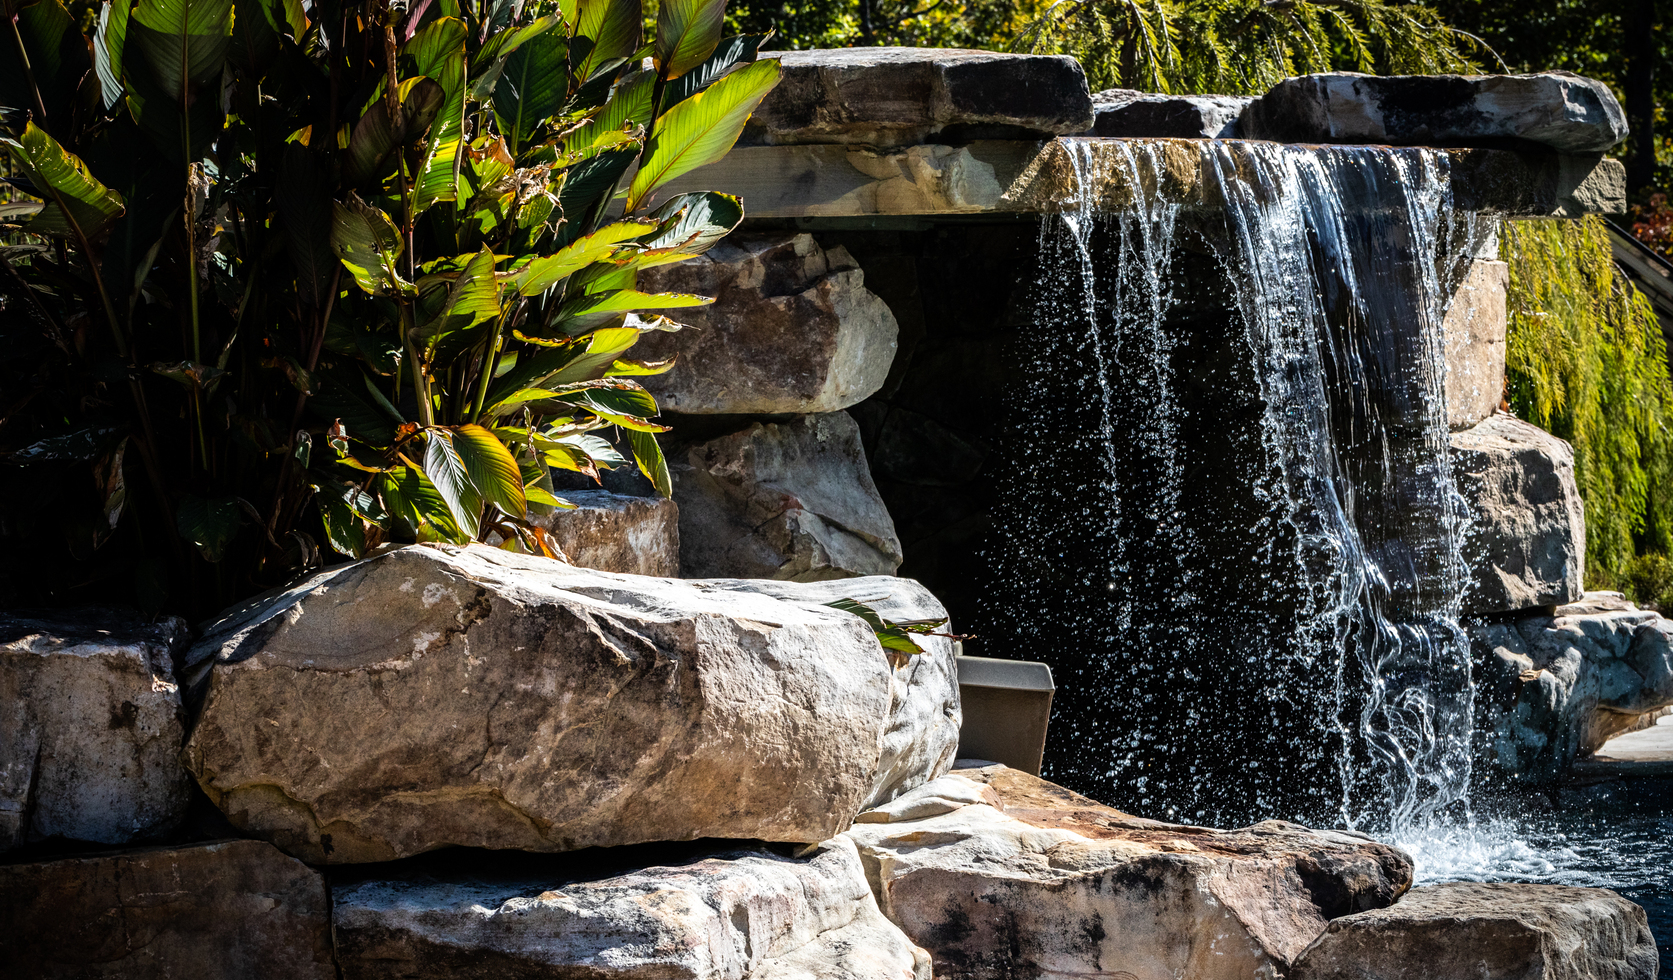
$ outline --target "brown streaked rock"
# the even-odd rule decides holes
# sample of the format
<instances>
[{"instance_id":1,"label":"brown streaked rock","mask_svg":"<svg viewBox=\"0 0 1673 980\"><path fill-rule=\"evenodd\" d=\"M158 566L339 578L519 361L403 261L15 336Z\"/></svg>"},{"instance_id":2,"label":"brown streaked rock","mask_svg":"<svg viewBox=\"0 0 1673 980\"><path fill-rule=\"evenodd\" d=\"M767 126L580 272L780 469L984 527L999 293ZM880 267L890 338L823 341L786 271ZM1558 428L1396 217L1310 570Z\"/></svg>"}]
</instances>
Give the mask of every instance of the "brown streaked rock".
<instances>
[{"instance_id":1,"label":"brown streaked rock","mask_svg":"<svg viewBox=\"0 0 1673 980\"><path fill-rule=\"evenodd\" d=\"M617 573L669 577L679 575L678 505L672 500L658 496L648 497L629 496L602 490L578 491L562 490L557 495L576 506L572 509L559 509L536 518L536 522L550 531L572 565Z\"/></svg>"}]
</instances>

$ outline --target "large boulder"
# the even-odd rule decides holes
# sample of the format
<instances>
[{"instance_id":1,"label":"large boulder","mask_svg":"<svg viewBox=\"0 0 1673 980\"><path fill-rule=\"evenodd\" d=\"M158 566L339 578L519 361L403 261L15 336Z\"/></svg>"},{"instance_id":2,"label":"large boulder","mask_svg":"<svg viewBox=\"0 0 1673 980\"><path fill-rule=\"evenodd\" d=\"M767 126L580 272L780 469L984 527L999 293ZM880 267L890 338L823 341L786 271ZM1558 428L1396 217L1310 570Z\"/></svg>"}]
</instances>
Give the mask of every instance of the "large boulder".
<instances>
[{"instance_id":1,"label":"large boulder","mask_svg":"<svg viewBox=\"0 0 1673 980\"><path fill-rule=\"evenodd\" d=\"M184 755L199 784L235 825L315 864L383 861L452 845L542 851L709 837L820 842L844 830L857 812L944 772L957 745L957 695L950 649L940 647L895 669L865 622L813 599L779 598L752 591L750 583L701 583L604 573L482 546L421 545L397 548L325 572L226 616L190 651L188 676L204 701ZM926 704L939 705L933 728L901 732ZM928 769L902 767L902 757L926 760ZM869 579L871 591L887 592L890 583ZM906 751L899 743L922 740L922 751Z\"/></svg>"},{"instance_id":2,"label":"large boulder","mask_svg":"<svg viewBox=\"0 0 1673 980\"><path fill-rule=\"evenodd\" d=\"M1551 885L1460 882L1416 888L1394 906L1337 918L1288 973L1290 980L1631 980L1656 980L1659 956L1643 909L1609 890Z\"/></svg>"},{"instance_id":3,"label":"large boulder","mask_svg":"<svg viewBox=\"0 0 1673 980\"><path fill-rule=\"evenodd\" d=\"M1442 324L1446 371L1445 392L1449 428L1456 431L1469 428L1491 417L1503 401L1506 361L1508 264L1502 261L1477 259L1455 292Z\"/></svg>"},{"instance_id":4,"label":"large boulder","mask_svg":"<svg viewBox=\"0 0 1673 980\"><path fill-rule=\"evenodd\" d=\"M846 413L836 412L782 422L754 423L740 431L670 449L669 464L680 512L681 568L684 577L744 577L804 581L894 573L902 559L901 545L892 520L874 485L857 425Z\"/></svg>"},{"instance_id":5,"label":"large boulder","mask_svg":"<svg viewBox=\"0 0 1673 980\"><path fill-rule=\"evenodd\" d=\"M1575 480L1572 450L1566 442L1510 415L1500 413L1451 437L1453 474L1472 514L1466 545L1473 574L1465 596L1465 610L1477 614L1505 612L1559 605L1581 597L1585 550L1584 506Z\"/></svg>"},{"instance_id":6,"label":"large boulder","mask_svg":"<svg viewBox=\"0 0 1673 980\"><path fill-rule=\"evenodd\" d=\"M155 848L0 867L0 976L22 980L177 980L334 980L329 899L323 875L260 841L231 840L184 847Z\"/></svg>"},{"instance_id":7,"label":"large boulder","mask_svg":"<svg viewBox=\"0 0 1673 980\"><path fill-rule=\"evenodd\" d=\"M1092 95L1095 119L1093 127L1084 135L1119 138L1146 138L1231 139L1240 137L1239 116L1255 98L1246 96L1206 95L1172 95L1124 89L1108 89Z\"/></svg>"},{"instance_id":8,"label":"large boulder","mask_svg":"<svg viewBox=\"0 0 1673 980\"><path fill-rule=\"evenodd\" d=\"M191 783L176 760L184 735L172 657L187 635L184 623L171 618L152 624L132 614L91 611L40 616L0 614L0 852L30 841L56 836L111 845L156 838L170 831L185 815Z\"/></svg>"},{"instance_id":9,"label":"large boulder","mask_svg":"<svg viewBox=\"0 0 1673 980\"><path fill-rule=\"evenodd\" d=\"M943 48L858 47L763 53L780 60L784 70L780 82L753 113L739 142L745 144L839 143L891 148L931 142L960 143L975 139L1036 139L1085 132L1092 124L1091 98L1083 70L1074 58Z\"/></svg>"},{"instance_id":10,"label":"large boulder","mask_svg":"<svg viewBox=\"0 0 1673 980\"><path fill-rule=\"evenodd\" d=\"M678 506L670 498L623 495L605 490L561 491L558 496L575 506L535 518L536 522L550 531L570 563L582 567L620 573L669 577L679 575Z\"/></svg>"},{"instance_id":11,"label":"large boulder","mask_svg":"<svg viewBox=\"0 0 1673 980\"><path fill-rule=\"evenodd\" d=\"M1338 916L1386 906L1410 886L1413 865L1404 853L1355 834L1311 830L1278 820L1231 832L1162 823L1125 814L1016 770L995 766L958 770L863 816L848 833L867 863L883 912L932 955L939 980L972 980L1092 976L1155 980L1237 980L1279 974Z\"/></svg>"},{"instance_id":12,"label":"large boulder","mask_svg":"<svg viewBox=\"0 0 1673 980\"><path fill-rule=\"evenodd\" d=\"M1602 82L1561 71L1522 75L1470 75L1373 76L1354 73L1324 73L1288 78L1249 105L1241 119L1243 137L1294 143L1359 143L1449 146L1497 146L1533 143L1576 154L1602 153L1622 142L1628 133L1625 115L1610 89Z\"/></svg>"},{"instance_id":13,"label":"large boulder","mask_svg":"<svg viewBox=\"0 0 1673 980\"><path fill-rule=\"evenodd\" d=\"M650 980L929 980L929 957L879 912L853 844L840 836L801 859L757 849L709 851L692 859L616 873L582 873L579 881L573 867L531 867L526 857L519 869L448 869L338 876L333 888L335 933L344 980L501 980L508 977L644 978Z\"/></svg>"},{"instance_id":14,"label":"large boulder","mask_svg":"<svg viewBox=\"0 0 1673 980\"><path fill-rule=\"evenodd\" d=\"M1518 780L1544 784L1563 775L1579 756L1597 751L1610 738L1634 727L1645 714L1673 704L1673 623L1651 610L1639 610L1617 597L1613 602L1559 608L1556 616L1538 615L1472 627L1478 676L1478 730L1486 737L1488 758L1499 772ZM1592 612L1599 604L1616 607Z\"/></svg>"},{"instance_id":15,"label":"large boulder","mask_svg":"<svg viewBox=\"0 0 1673 980\"><path fill-rule=\"evenodd\" d=\"M716 297L714 305L682 311L680 319L688 328L675 332L651 332L642 336L634 355L651 360L677 358L671 371L642 379L664 412L696 414L801 414L839 411L866 399L883 385L895 355L898 327L895 317L880 298L865 288L863 271L844 248L822 249L808 233L728 239L701 257L642 271L639 289L688 293Z\"/></svg>"}]
</instances>

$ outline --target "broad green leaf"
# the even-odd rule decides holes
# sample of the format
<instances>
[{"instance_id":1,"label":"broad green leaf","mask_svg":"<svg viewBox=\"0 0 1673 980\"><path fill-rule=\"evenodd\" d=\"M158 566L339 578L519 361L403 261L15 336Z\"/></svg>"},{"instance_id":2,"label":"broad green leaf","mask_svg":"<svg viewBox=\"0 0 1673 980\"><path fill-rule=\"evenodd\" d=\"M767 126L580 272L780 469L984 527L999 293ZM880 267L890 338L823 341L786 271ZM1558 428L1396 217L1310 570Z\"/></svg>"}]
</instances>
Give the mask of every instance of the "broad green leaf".
<instances>
[{"instance_id":1,"label":"broad green leaf","mask_svg":"<svg viewBox=\"0 0 1673 980\"><path fill-rule=\"evenodd\" d=\"M720 159L733 147L751 113L779 79L781 67L776 59L760 60L721 78L706 90L675 106L658 120L647 154L627 193L626 210L635 211L656 188L688 171Z\"/></svg>"},{"instance_id":2,"label":"broad green leaf","mask_svg":"<svg viewBox=\"0 0 1673 980\"><path fill-rule=\"evenodd\" d=\"M106 0L101 10L93 45L95 70L99 81L103 106L108 112L123 97L125 90L123 82L123 56L131 8L129 0Z\"/></svg>"},{"instance_id":3,"label":"broad green leaf","mask_svg":"<svg viewBox=\"0 0 1673 980\"><path fill-rule=\"evenodd\" d=\"M631 146L623 149L609 150L566 171L559 193L560 205L576 235L587 226L586 218L613 190L640 153L638 146Z\"/></svg>"},{"instance_id":4,"label":"broad green leaf","mask_svg":"<svg viewBox=\"0 0 1673 980\"><path fill-rule=\"evenodd\" d=\"M591 42L586 54L580 58L572 73L577 80L585 82L619 65L630 57L641 45L643 19L640 0L578 0L576 36Z\"/></svg>"},{"instance_id":5,"label":"broad green leaf","mask_svg":"<svg viewBox=\"0 0 1673 980\"><path fill-rule=\"evenodd\" d=\"M272 11L273 0L243 0L236 11L233 21L229 59L237 70L251 78L261 78L267 67L280 52L279 30L284 26L283 11Z\"/></svg>"},{"instance_id":6,"label":"broad green leaf","mask_svg":"<svg viewBox=\"0 0 1673 980\"><path fill-rule=\"evenodd\" d=\"M526 516L527 504L523 480L517 461L496 435L481 425L467 424L452 428L453 445L464 465L472 483L482 498L497 505L505 513L518 517Z\"/></svg>"},{"instance_id":7,"label":"broad green leaf","mask_svg":"<svg viewBox=\"0 0 1673 980\"><path fill-rule=\"evenodd\" d=\"M485 404L496 405L506 401L520 389L541 387L554 388L572 383L597 379L616 362L617 356L635 343L641 331L633 327L604 328L558 347L520 356L514 367L496 379Z\"/></svg>"},{"instance_id":8,"label":"broad green leaf","mask_svg":"<svg viewBox=\"0 0 1673 980\"><path fill-rule=\"evenodd\" d=\"M650 121L652 96L655 88L656 77L654 72L641 70L618 83L605 105L587 122L565 135L563 144L566 153L577 154L605 140L619 140L624 132L634 126L647 126Z\"/></svg>"},{"instance_id":9,"label":"broad green leaf","mask_svg":"<svg viewBox=\"0 0 1673 980\"><path fill-rule=\"evenodd\" d=\"M25 224L25 230L39 234L70 235L77 230L92 241L101 238L124 211L122 198L95 179L80 158L69 153L33 121L27 123L20 140L0 138L0 142L33 185L36 191L48 204Z\"/></svg>"},{"instance_id":10,"label":"broad green leaf","mask_svg":"<svg viewBox=\"0 0 1673 980\"><path fill-rule=\"evenodd\" d=\"M444 298L431 315L413 329L413 339L426 349L426 361L437 361L440 368L445 369L452 356L438 357L438 351L446 347L448 355L454 354L473 341L468 335L475 327L495 320L499 314L499 287L494 274L495 258L492 252L484 249L475 255L445 288ZM424 290L425 282L421 279L420 290Z\"/></svg>"},{"instance_id":11,"label":"broad green leaf","mask_svg":"<svg viewBox=\"0 0 1673 980\"><path fill-rule=\"evenodd\" d=\"M551 255L537 258L515 271L510 281L522 296L538 295L572 274L610 255L618 244L642 236L655 229L655 223L644 219L630 219L604 226L591 234L580 238Z\"/></svg>"},{"instance_id":12,"label":"broad green leaf","mask_svg":"<svg viewBox=\"0 0 1673 980\"><path fill-rule=\"evenodd\" d=\"M206 561L218 562L237 533L241 522L241 508L237 497L226 495L209 498L203 498L188 494L182 497L177 510L177 528L180 536L195 546Z\"/></svg>"},{"instance_id":13,"label":"broad green leaf","mask_svg":"<svg viewBox=\"0 0 1673 980\"><path fill-rule=\"evenodd\" d=\"M166 153L178 160L194 160L221 125L219 81L230 50L233 0L139 0L130 15L122 61L130 113Z\"/></svg>"},{"instance_id":14,"label":"broad green leaf","mask_svg":"<svg viewBox=\"0 0 1673 980\"><path fill-rule=\"evenodd\" d=\"M420 540L438 540L461 544L469 542L475 536L464 534L439 490L420 468L407 461L408 465L378 476L376 483L385 504L393 515L401 519L415 530Z\"/></svg>"},{"instance_id":15,"label":"broad green leaf","mask_svg":"<svg viewBox=\"0 0 1673 980\"><path fill-rule=\"evenodd\" d=\"M454 444L453 431L440 427L432 427L425 431L426 447L423 468L425 474L445 502L459 530L469 539L474 539L478 533L482 503L482 497Z\"/></svg>"},{"instance_id":16,"label":"broad green leaf","mask_svg":"<svg viewBox=\"0 0 1673 980\"><path fill-rule=\"evenodd\" d=\"M425 25L406 47L418 73L437 81L443 92L441 108L428 134L424 156L412 188L414 214L421 213L436 202L458 200L466 89L466 26L456 18L442 18Z\"/></svg>"},{"instance_id":17,"label":"broad green leaf","mask_svg":"<svg viewBox=\"0 0 1673 980\"><path fill-rule=\"evenodd\" d=\"M274 194L274 203L287 254L296 274L297 296L310 308L321 309L326 303L338 261L332 249L332 217L330 168L326 158L297 142L284 147Z\"/></svg>"},{"instance_id":18,"label":"broad green leaf","mask_svg":"<svg viewBox=\"0 0 1673 980\"><path fill-rule=\"evenodd\" d=\"M443 106L445 95L441 85L428 77L418 77L401 82L400 92L401 124L398 129L390 117L388 101L380 97L363 114L352 132L343 170L345 182L356 186L379 180L395 170L398 155L406 142L427 132Z\"/></svg>"},{"instance_id":19,"label":"broad green leaf","mask_svg":"<svg viewBox=\"0 0 1673 980\"><path fill-rule=\"evenodd\" d=\"M668 83L664 90L661 107L664 112L701 91L739 64L752 62L757 59L760 47L772 36L772 32L758 35L740 35L724 39L707 61Z\"/></svg>"},{"instance_id":20,"label":"broad green leaf","mask_svg":"<svg viewBox=\"0 0 1673 980\"><path fill-rule=\"evenodd\" d=\"M38 114L34 101L37 91L45 108L46 118L33 120L63 135L73 132L72 117L78 85L90 66L87 44L74 18L59 0L37 0L16 9L15 25L7 23L0 34L0 104ZM16 48L17 41L22 42L29 58L30 72L26 74ZM12 15L9 8L3 16L10 21Z\"/></svg>"},{"instance_id":21,"label":"broad green leaf","mask_svg":"<svg viewBox=\"0 0 1673 980\"><path fill-rule=\"evenodd\" d=\"M652 483L658 493L665 497L671 497L672 492L670 472L660 446L653 433L645 431L627 430L627 436L639 469Z\"/></svg>"},{"instance_id":22,"label":"broad green leaf","mask_svg":"<svg viewBox=\"0 0 1673 980\"><path fill-rule=\"evenodd\" d=\"M657 235L643 242L645 253L633 262L639 268L647 268L680 261L704 253L737 227L745 215L741 200L733 196L711 192L695 192L674 197L659 208L652 217L663 223Z\"/></svg>"},{"instance_id":23,"label":"broad green leaf","mask_svg":"<svg viewBox=\"0 0 1673 980\"><path fill-rule=\"evenodd\" d=\"M395 441L397 428L405 421L365 376L355 369L349 375L321 370L313 374L318 390L308 399L307 408L317 416L328 421L339 420L349 437L368 446L379 449L387 448Z\"/></svg>"},{"instance_id":24,"label":"broad green leaf","mask_svg":"<svg viewBox=\"0 0 1673 980\"><path fill-rule=\"evenodd\" d=\"M554 320L555 326L569 336L576 336L624 313L642 310L684 308L708 305L714 303L714 298L678 293L647 293L633 289L614 289L598 293L579 296L561 305Z\"/></svg>"},{"instance_id":25,"label":"broad green leaf","mask_svg":"<svg viewBox=\"0 0 1673 980\"><path fill-rule=\"evenodd\" d=\"M360 515L348 500L364 497L371 502L371 496L353 485L333 481L312 485L328 542L333 549L350 558L361 558L365 552L365 529Z\"/></svg>"},{"instance_id":26,"label":"broad green leaf","mask_svg":"<svg viewBox=\"0 0 1673 980\"><path fill-rule=\"evenodd\" d=\"M722 36L725 0L659 0L655 60L659 74L664 80L675 79L700 66L713 54Z\"/></svg>"},{"instance_id":27,"label":"broad green leaf","mask_svg":"<svg viewBox=\"0 0 1673 980\"><path fill-rule=\"evenodd\" d=\"M500 133L509 141L514 156L527 144L542 123L562 110L568 94L568 41L560 32L548 31L524 42L507 59L494 90L493 109Z\"/></svg>"},{"instance_id":28,"label":"broad green leaf","mask_svg":"<svg viewBox=\"0 0 1673 980\"><path fill-rule=\"evenodd\" d=\"M390 296L404 291L409 285L399 275L396 264L404 250L399 230L390 218L379 209L365 204L352 194L349 203L332 202L331 245L345 267L364 291L373 295Z\"/></svg>"}]
</instances>

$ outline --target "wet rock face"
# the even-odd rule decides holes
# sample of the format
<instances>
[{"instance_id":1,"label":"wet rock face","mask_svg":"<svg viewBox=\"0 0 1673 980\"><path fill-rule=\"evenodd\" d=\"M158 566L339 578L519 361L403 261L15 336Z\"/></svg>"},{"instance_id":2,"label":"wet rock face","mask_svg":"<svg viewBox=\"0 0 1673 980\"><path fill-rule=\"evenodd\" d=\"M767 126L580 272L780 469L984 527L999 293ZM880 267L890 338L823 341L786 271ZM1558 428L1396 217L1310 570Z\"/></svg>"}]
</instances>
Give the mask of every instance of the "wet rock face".
<instances>
[{"instance_id":1,"label":"wet rock face","mask_svg":"<svg viewBox=\"0 0 1673 980\"><path fill-rule=\"evenodd\" d=\"M900 710L913 662L894 670L864 621L821 604L751 593L748 583L700 583L603 573L488 548L421 545L399 548L325 572L221 621L190 651L190 680L202 690L203 706L184 755L199 784L235 825L315 864L384 861L452 845L550 852L651 841L722 837L792 841L823 841L842 831L859 810L934 777L951 761L958 726L939 725L910 737L945 745L916 757L939 760L940 769L910 772L884 760L900 756ZM945 664L909 692L957 719L956 691L948 649Z\"/></svg>"},{"instance_id":2,"label":"wet rock face","mask_svg":"<svg viewBox=\"0 0 1673 980\"><path fill-rule=\"evenodd\" d=\"M665 412L696 414L803 414L840 411L873 394L883 384L896 352L897 322L887 306L864 286L864 274L841 246L826 251L806 233L728 240L701 257L641 272L639 289L691 293L717 298L713 305L681 311L678 318L689 329L643 335L634 356L651 361L678 358L670 372L642 379Z\"/></svg>"},{"instance_id":3,"label":"wet rock face","mask_svg":"<svg viewBox=\"0 0 1673 980\"><path fill-rule=\"evenodd\" d=\"M675 448L668 454L675 500L680 506L681 570L685 577L742 577L805 581L895 573L903 555L891 516L879 496L869 469L857 425L845 412L807 416L784 423L755 423L741 431Z\"/></svg>"},{"instance_id":4,"label":"wet rock face","mask_svg":"<svg viewBox=\"0 0 1673 980\"><path fill-rule=\"evenodd\" d=\"M1085 135L1100 137L1145 137L1231 139L1240 137L1239 115L1255 98L1244 96L1203 95L1168 95L1123 89L1110 89L1092 95L1096 122Z\"/></svg>"},{"instance_id":5,"label":"wet rock face","mask_svg":"<svg viewBox=\"0 0 1673 980\"><path fill-rule=\"evenodd\" d=\"M618 573L658 576L677 576L679 568L678 505L666 498L630 496L603 491L564 491L558 496L576 506L572 509L559 509L536 520L551 532L572 565Z\"/></svg>"},{"instance_id":6,"label":"wet rock face","mask_svg":"<svg viewBox=\"0 0 1673 980\"><path fill-rule=\"evenodd\" d=\"M853 844L839 837L800 859L756 849L713 851L697 859L577 880L555 863L547 874L526 869L512 872L402 870L390 877L340 877L334 888L334 923L344 980L502 980L509 977L586 977L790 980L929 980L929 957L879 912Z\"/></svg>"},{"instance_id":7,"label":"wet rock face","mask_svg":"<svg viewBox=\"0 0 1673 980\"><path fill-rule=\"evenodd\" d=\"M332 958L329 899L322 875L262 842L240 840L171 848L161 848L0 867L0 974L10 977L128 980L132 978L188 978L207 980L333 980L338 976Z\"/></svg>"},{"instance_id":8,"label":"wet rock face","mask_svg":"<svg viewBox=\"0 0 1673 980\"><path fill-rule=\"evenodd\" d=\"M1546 980L1653 980L1658 974L1658 955L1643 909L1609 890L1534 884L1451 883L1414 889L1394 906L1334 919L1326 932L1300 958L1288 976L1293 980L1519 980L1536 977Z\"/></svg>"},{"instance_id":9,"label":"wet rock face","mask_svg":"<svg viewBox=\"0 0 1673 980\"><path fill-rule=\"evenodd\" d=\"M867 864L884 913L934 957L936 978L1026 978L1068 976L1123 976L1143 980L1242 978L1280 973L1324 930L1330 918L1389 905L1411 885L1412 865L1405 853L1357 835L1311 830L1278 820L1231 832L1162 823L1125 814L1018 771L999 767L958 770L863 816L849 833Z\"/></svg>"},{"instance_id":10,"label":"wet rock face","mask_svg":"<svg viewBox=\"0 0 1673 980\"><path fill-rule=\"evenodd\" d=\"M132 614L94 611L56 614L39 620L0 613L0 852L30 841L56 836L111 845L153 839L173 828L185 814L190 784L176 759L183 737L180 697L173 676L172 652L186 637L185 623L171 619L153 625Z\"/></svg>"},{"instance_id":11,"label":"wet rock face","mask_svg":"<svg viewBox=\"0 0 1673 980\"><path fill-rule=\"evenodd\" d=\"M784 69L780 82L753 114L739 142L746 144L843 143L889 148L932 142L959 142L975 139L1036 139L1085 132L1092 124L1091 100L1083 70L1072 57L1010 54L965 49L866 47L763 53L780 59Z\"/></svg>"},{"instance_id":12,"label":"wet rock face","mask_svg":"<svg viewBox=\"0 0 1673 980\"><path fill-rule=\"evenodd\" d=\"M1581 597L1585 547L1584 509L1575 479L1572 451L1566 442L1510 415L1500 413L1451 437L1454 477L1472 515L1466 557L1475 571L1465 599L1466 611L1478 614L1521 610L1570 602Z\"/></svg>"},{"instance_id":13,"label":"wet rock face","mask_svg":"<svg viewBox=\"0 0 1673 980\"><path fill-rule=\"evenodd\" d=\"M1539 144L1567 153L1601 153L1619 144L1627 136L1626 116L1605 84L1564 71L1524 75L1371 76L1352 73L1313 74L1284 80L1245 109L1241 122L1244 137L1298 143L1326 142L1448 146Z\"/></svg>"},{"instance_id":14,"label":"wet rock face","mask_svg":"<svg viewBox=\"0 0 1673 980\"><path fill-rule=\"evenodd\" d=\"M1489 738L1488 757L1502 774L1524 781L1543 784L1561 776L1579 755L1597 751L1607 739L1631 727L1642 715L1673 703L1673 623L1656 613L1617 599L1616 608L1594 611L1601 603L1588 601L1573 609L1559 607L1557 616L1535 615L1509 623L1472 626L1479 675L1478 728Z\"/></svg>"}]
</instances>

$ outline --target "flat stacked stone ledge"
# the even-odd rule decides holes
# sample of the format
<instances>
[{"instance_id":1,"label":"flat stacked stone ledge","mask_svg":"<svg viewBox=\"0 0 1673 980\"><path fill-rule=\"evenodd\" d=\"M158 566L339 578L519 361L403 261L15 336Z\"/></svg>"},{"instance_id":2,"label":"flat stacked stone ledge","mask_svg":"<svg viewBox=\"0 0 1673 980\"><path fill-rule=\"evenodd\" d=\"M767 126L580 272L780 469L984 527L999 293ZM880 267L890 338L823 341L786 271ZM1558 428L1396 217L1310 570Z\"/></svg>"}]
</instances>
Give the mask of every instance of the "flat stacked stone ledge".
<instances>
[{"instance_id":1,"label":"flat stacked stone ledge","mask_svg":"<svg viewBox=\"0 0 1673 980\"><path fill-rule=\"evenodd\" d=\"M1255 98L1250 96L1205 95L1172 95L1124 89L1108 89L1092 95L1095 119L1093 126L1081 135L1106 138L1177 138L1232 139L1241 137L1240 115Z\"/></svg>"}]
</instances>

